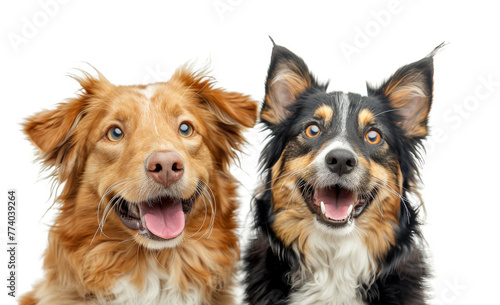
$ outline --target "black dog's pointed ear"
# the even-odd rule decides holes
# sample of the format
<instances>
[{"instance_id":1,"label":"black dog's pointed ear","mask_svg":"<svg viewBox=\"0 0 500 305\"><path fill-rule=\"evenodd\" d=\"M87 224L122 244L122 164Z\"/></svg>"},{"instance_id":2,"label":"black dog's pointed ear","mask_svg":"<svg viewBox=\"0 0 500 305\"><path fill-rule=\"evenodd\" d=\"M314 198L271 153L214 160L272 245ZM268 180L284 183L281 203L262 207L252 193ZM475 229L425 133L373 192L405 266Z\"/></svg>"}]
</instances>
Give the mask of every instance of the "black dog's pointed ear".
<instances>
[{"instance_id":1,"label":"black dog's pointed ear","mask_svg":"<svg viewBox=\"0 0 500 305\"><path fill-rule=\"evenodd\" d=\"M260 116L262 121L269 125L276 125L283 121L289 114L287 107L296 102L298 96L308 88L317 85L315 80L304 61L299 57L287 49L281 46L275 45L273 40L274 46L270 66L268 72L266 83L266 92L265 99Z\"/></svg>"},{"instance_id":2,"label":"black dog's pointed ear","mask_svg":"<svg viewBox=\"0 0 500 305\"><path fill-rule=\"evenodd\" d=\"M433 57L444 44L442 44L426 57L418 61L400 68L384 83L376 89L367 84L368 95L373 96L380 96L387 100L391 107L395 109L400 118L399 124L404 131L406 136L413 138L424 138L427 134L427 129L428 115L432 104L433 88Z\"/></svg>"}]
</instances>

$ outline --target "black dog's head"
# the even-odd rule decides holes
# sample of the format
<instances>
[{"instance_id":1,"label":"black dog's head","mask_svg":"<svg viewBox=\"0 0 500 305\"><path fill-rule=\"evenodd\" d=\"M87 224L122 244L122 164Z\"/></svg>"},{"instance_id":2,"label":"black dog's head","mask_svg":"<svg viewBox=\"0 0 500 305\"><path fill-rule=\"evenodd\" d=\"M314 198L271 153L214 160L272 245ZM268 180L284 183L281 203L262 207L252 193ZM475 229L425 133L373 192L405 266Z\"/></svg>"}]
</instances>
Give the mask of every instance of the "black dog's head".
<instances>
[{"instance_id":1,"label":"black dog's head","mask_svg":"<svg viewBox=\"0 0 500 305\"><path fill-rule=\"evenodd\" d=\"M439 47L427 57L401 68L379 87L368 86L368 96L353 93L327 92L327 85L318 83L302 59L284 47L274 46L266 84L266 96L261 112L261 120L272 133L261 157L262 167L267 173L266 191L261 196L268 196L272 204L267 207L266 217L276 235L287 246L297 241L298 246L306 246L306 240L314 234L327 234L333 236L345 236L355 230L360 232L373 255L379 256L395 243L395 232L399 226L401 209L404 208L406 192L413 191L418 178L418 151L428 131L427 123L432 101L433 81L433 56Z\"/></svg>"}]
</instances>

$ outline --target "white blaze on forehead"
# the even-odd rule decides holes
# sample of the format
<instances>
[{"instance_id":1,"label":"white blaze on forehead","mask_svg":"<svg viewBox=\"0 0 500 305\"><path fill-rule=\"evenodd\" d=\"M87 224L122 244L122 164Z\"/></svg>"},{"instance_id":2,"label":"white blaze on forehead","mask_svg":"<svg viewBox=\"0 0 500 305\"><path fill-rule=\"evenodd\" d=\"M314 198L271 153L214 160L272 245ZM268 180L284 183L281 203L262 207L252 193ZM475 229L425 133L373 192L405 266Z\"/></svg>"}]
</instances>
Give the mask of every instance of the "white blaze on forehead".
<instances>
[{"instance_id":1,"label":"white blaze on forehead","mask_svg":"<svg viewBox=\"0 0 500 305\"><path fill-rule=\"evenodd\" d=\"M327 152L338 149L343 149L348 150L354 153L354 152L351 145L349 144L345 138L338 137L334 137L336 138L326 146L323 149L321 153L322 155L324 152L325 156Z\"/></svg>"},{"instance_id":2,"label":"white blaze on forehead","mask_svg":"<svg viewBox=\"0 0 500 305\"><path fill-rule=\"evenodd\" d=\"M325 157L330 151L338 149L344 149L349 151L355 155L356 154L352 146L347 139L347 125L348 113L350 101L346 93L341 92L337 95L332 95L333 102L337 105L337 110L334 116L333 120L336 120L339 127L339 133L335 135L331 142L326 146L322 150L316 159L316 162L324 162Z\"/></svg>"},{"instance_id":3,"label":"white blaze on forehead","mask_svg":"<svg viewBox=\"0 0 500 305\"><path fill-rule=\"evenodd\" d=\"M151 99L154 95L156 92L156 84L149 84L151 85L146 85L148 86L144 89L141 89L141 93L143 93L148 100L152 100Z\"/></svg>"},{"instance_id":4,"label":"white blaze on forehead","mask_svg":"<svg viewBox=\"0 0 500 305\"><path fill-rule=\"evenodd\" d=\"M350 102L350 101L347 94L342 92L337 98L336 104L338 107L338 115L337 117L339 121L340 129L340 136L345 138L347 135L347 127L346 129L347 123L348 113Z\"/></svg>"},{"instance_id":5,"label":"white blaze on forehead","mask_svg":"<svg viewBox=\"0 0 500 305\"><path fill-rule=\"evenodd\" d=\"M151 107L151 100L155 94L157 90L157 85L155 84L149 84L143 89L138 89L139 93L141 93L145 98L140 100L144 102L144 107L143 109L145 113L145 114L153 123L157 136L159 137L159 133L157 129L155 118L153 111Z\"/></svg>"}]
</instances>

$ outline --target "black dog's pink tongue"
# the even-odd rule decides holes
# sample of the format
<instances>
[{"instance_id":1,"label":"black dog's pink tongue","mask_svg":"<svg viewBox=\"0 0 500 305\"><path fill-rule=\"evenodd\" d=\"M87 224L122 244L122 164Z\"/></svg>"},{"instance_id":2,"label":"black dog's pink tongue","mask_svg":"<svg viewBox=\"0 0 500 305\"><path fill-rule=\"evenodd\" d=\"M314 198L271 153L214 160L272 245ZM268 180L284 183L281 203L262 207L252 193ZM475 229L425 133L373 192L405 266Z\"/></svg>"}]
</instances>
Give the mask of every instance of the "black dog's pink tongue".
<instances>
[{"instance_id":1,"label":"black dog's pink tongue","mask_svg":"<svg viewBox=\"0 0 500 305\"><path fill-rule=\"evenodd\" d=\"M324 202L325 211L324 215L331 219L340 221L348 218L349 214L352 210L350 207L354 205L354 193L346 189L333 187L331 188L325 188L317 190L315 196L314 201L316 205L321 206L321 202Z\"/></svg>"},{"instance_id":2,"label":"black dog's pink tongue","mask_svg":"<svg viewBox=\"0 0 500 305\"><path fill-rule=\"evenodd\" d=\"M170 239L176 237L181 234L185 226L185 216L182 207L181 201L173 202L169 200L165 200L162 202L156 202L151 206L145 202L142 206L143 220L144 218L145 225L150 232L156 236L165 239Z\"/></svg>"}]
</instances>

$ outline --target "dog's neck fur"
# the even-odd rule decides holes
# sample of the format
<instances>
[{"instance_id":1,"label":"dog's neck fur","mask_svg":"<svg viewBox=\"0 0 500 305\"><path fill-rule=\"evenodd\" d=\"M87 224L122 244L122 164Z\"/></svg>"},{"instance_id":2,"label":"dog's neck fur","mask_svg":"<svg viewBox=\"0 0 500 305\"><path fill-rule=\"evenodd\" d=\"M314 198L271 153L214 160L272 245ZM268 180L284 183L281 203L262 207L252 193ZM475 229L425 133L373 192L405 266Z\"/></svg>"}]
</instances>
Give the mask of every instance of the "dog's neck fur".
<instances>
[{"instance_id":1,"label":"dog's neck fur","mask_svg":"<svg viewBox=\"0 0 500 305\"><path fill-rule=\"evenodd\" d=\"M355 233L348 236L336 236L322 230L317 230L309 239L310 255L306 258L302 258L300 269L293 274L291 283L295 283L290 296L290 304L297 305L321 304L342 305L357 305L365 304L362 300L362 285L370 285L374 278L375 263L361 237Z\"/></svg>"},{"instance_id":2,"label":"dog's neck fur","mask_svg":"<svg viewBox=\"0 0 500 305\"><path fill-rule=\"evenodd\" d=\"M168 273L160 267L152 256L148 258L148 267L144 272L147 274L141 291L135 285L131 284L130 276L124 276L116 281L113 291L115 299L108 305L127 305L142 304L146 305L165 304L177 304L181 305L196 304L202 304L202 292L192 286L188 291L184 291L178 288L172 280L176 278L175 271Z\"/></svg>"},{"instance_id":3,"label":"dog's neck fur","mask_svg":"<svg viewBox=\"0 0 500 305\"><path fill-rule=\"evenodd\" d=\"M35 298L42 300L46 300L65 291L65 297L57 300L56 304L73 304L77 302L83 304L123 304L127 305L138 304L210 304L209 298L214 294L207 285L231 287L233 281L219 282L233 272L232 265L239 255L238 251L232 248L212 247L214 241L206 238L184 241L178 248L159 251L147 249L130 241L124 243L125 237L113 236L118 232L115 228L106 226L103 232L98 231L95 236L88 234L97 228L95 222L90 222L83 225L74 218L83 213L95 212L94 204L77 204L77 202L99 202L99 198L84 187L75 199L66 201L55 223L72 222L81 226L69 232L53 227L49 236L49 246L46 251L44 266L49 277L56 278L57 286L50 282L41 283L42 289L36 289ZM232 300L233 296L228 292L221 291L219 295L215 294L219 299ZM219 209L217 216L231 218L232 211ZM200 272L199 278L191 277L190 271L196 272L208 269L207 273ZM217 192L213 192L217 201L231 201L231 198L221 198ZM212 259L228 262L223 264L213 264ZM211 230L221 231L217 224ZM235 203L225 202L227 206ZM181 266L189 266L188 270ZM75 247L80 250L74 252Z\"/></svg>"}]
</instances>

